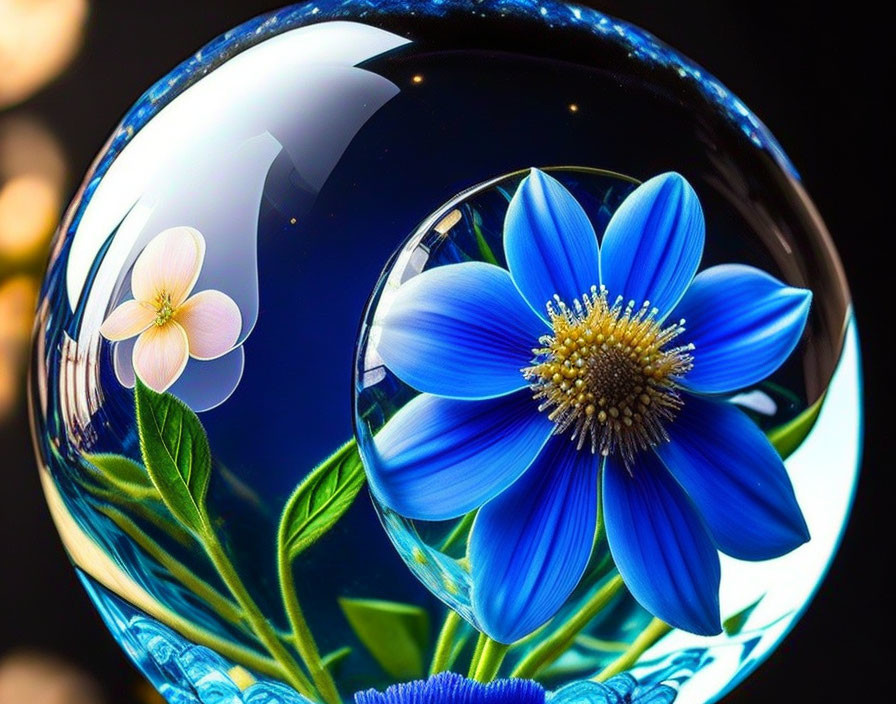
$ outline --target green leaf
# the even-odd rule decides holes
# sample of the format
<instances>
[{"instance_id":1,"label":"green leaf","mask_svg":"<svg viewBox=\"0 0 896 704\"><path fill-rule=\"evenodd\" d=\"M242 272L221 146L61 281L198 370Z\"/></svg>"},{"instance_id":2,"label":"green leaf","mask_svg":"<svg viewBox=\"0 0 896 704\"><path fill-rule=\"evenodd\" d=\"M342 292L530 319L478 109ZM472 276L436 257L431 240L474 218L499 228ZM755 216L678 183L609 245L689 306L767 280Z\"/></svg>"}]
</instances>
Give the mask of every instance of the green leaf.
<instances>
[{"instance_id":1,"label":"green leaf","mask_svg":"<svg viewBox=\"0 0 896 704\"><path fill-rule=\"evenodd\" d=\"M170 394L160 394L148 388L138 378L135 390L136 410L141 449L147 472L169 510L182 524L196 532L201 532L208 524L205 501L211 470L211 455L207 436L196 414L182 402Z\"/></svg>"},{"instance_id":2,"label":"green leaf","mask_svg":"<svg viewBox=\"0 0 896 704\"><path fill-rule=\"evenodd\" d=\"M478 212L473 210L473 227L477 244L479 251L480 257L485 261L492 264L498 265L498 261L483 234L481 228L481 217Z\"/></svg>"},{"instance_id":3,"label":"green leaf","mask_svg":"<svg viewBox=\"0 0 896 704\"><path fill-rule=\"evenodd\" d=\"M339 603L352 629L373 657L388 674L399 680L417 679L423 677L423 662L429 639L429 615L423 608L413 605L377 600L341 598Z\"/></svg>"},{"instance_id":4,"label":"green leaf","mask_svg":"<svg viewBox=\"0 0 896 704\"><path fill-rule=\"evenodd\" d=\"M725 633L730 636L738 634L743 628L750 615L764 598L764 595L754 602L725 620L722 625Z\"/></svg>"},{"instance_id":5,"label":"green leaf","mask_svg":"<svg viewBox=\"0 0 896 704\"><path fill-rule=\"evenodd\" d=\"M348 442L313 470L297 488L288 501L281 517L279 535L280 553L291 561L316 541L334 525L350 507L365 482L365 475L356 444L353 440Z\"/></svg>"},{"instance_id":6,"label":"green leaf","mask_svg":"<svg viewBox=\"0 0 896 704\"><path fill-rule=\"evenodd\" d=\"M138 463L125 456L108 453L87 454L83 457L98 470L102 479L106 482L130 496L136 498L158 498L158 493L145 468Z\"/></svg>"},{"instance_id":7,"label":"green leaf","mask_svg":"<svg viewBox=\"0 0 896 704\"><path fill-rule=\"evenodd\" d=\"M825 397L823 394L818 400L790 421L770 430L767 434L769 439L780 455L784 459L790 456L800 445L810 432L817 419Z\"/></svg>"}]
</instances>

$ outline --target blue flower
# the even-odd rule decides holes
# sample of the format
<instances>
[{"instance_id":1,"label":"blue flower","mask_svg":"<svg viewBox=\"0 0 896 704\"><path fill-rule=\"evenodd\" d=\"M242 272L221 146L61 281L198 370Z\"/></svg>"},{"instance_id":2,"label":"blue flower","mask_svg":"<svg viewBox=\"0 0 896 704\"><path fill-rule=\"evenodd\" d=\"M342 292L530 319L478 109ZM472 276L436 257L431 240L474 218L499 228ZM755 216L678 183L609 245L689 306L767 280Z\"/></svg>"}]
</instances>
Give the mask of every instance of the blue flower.
<instances>
[{"instance_id":1,"label":"blue flower","mask_svg":"<svg viewBox=\"0 0 896 704\"><path fill-rule=\"evenodd\" d=\"M431 677L425 681L416 681L394 685L381 692L372 689L355 694L355 704L544 704L546 695L542 687L533 681L516 679L495 681L488 684L482 684L453 673L446 672Z\"/></svg>"},{"instance_id":2,"label":"blue flower","mask_svg":"<svg viewBox=\"0 0 896 704\"><path fill-rule=\"evenodd\" d=\"M148 659L140 664L145 673L155 673L156 677L150 676L166 700L174 704L312 704L308 699L286 685L272 680L258 679L209 648L193 644L168 627L150 617L134 616L128 623L126 630L127 636L139 644Z\"/></svg>"},{"instance_id":3,"label":"blue flower","mask_svg":"<svg viewBox=\"0 0 896 704\"><path fill-rule=\"evenodd\" d=\"M668 685L658 684L640 686L631 675L624 673L613 677L604 683L588 681L576 682L563 687L555 692L549 700L550 704L671 704L677 696L677 691Z\"/></svg>"},{"instance_id":4,"label":"blue flower","mask_svg":"<svg viewBox=\"0 0 896 704\"><path fill-rule=\"evenodd\" d=\"M469 542L473 610L479 626L498 642L513 642L537 629L554 615L580 581L593 547L599 499L611 553L629 590L646 609L673 626L699 634L720 633L718 550L740 559L761 560L781 556L808 540L808 531L783 463L763 433L738 408L715 397L762 381L787 359L802 335L811 301L810 291L790 287L754 267L732 264L711 267L696 275L704 244L704 218L697 194L682 176L671 172L650 179L628 196L612 217L600 244L584 209L558 181L534 168L521 184L507 209L504 236L508 270L478 261L431 268L403 283L379 321L378 353L399 378L422 393L397 412L364 450L372 490L384 504L412 520L446 520L478 509Z\"/></svg>"}]
</instances>

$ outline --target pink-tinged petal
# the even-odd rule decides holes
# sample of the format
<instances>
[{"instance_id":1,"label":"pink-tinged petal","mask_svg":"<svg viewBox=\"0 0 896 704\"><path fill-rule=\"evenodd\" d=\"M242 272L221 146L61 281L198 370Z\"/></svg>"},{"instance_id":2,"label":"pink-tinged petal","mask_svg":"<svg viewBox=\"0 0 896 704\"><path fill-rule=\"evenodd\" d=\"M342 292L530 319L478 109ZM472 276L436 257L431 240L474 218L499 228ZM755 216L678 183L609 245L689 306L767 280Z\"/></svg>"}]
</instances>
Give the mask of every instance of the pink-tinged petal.
<instances>
[{"instance_id":1,"label":"pink-tinged petal","mask_svg":"<svg viewBox=\"0 0 896 704\"><path fill-rule=\"evenodd\" d=\"M139 334L148 328L154 321L156 313L153 308L136 300L128 300L114 309L102 324L100 328L101 335L110 341L118 341L127 339Z\"/></svg>"},{"instance_id":2,"label":"pink-tinged petal","mask_svg":"<svg viewBox=\"0 0 896 704\"><path fill-rule=\"evenodd\" d=\"M185 330L174 321L161 326L153 326L140 335L135 345L133 353L133 365L137 376L150 388L159 393L166 391L181 375L187 363L189 356L188 340Z\"/></svg>"},{"instance_id":3,"label":"pink-tinged petal","mask_svg":"<svg viewBox=\"0 0 896 704\"><path fill-rule=\"evenodd\" d=\"M189 363L180 378L169 388L168 392L179 398L196 412L208 411L224 403L238 387L243 374L245 363L245 355L242 347L238 346L222 356L215 359L198 363Z\"/></svg>"},{"instance_id":4,"label":"pink-tinged petal","mask_svg":"<svg viewBox=\"0 0 896 704\"><path fill-rule=\"evenodd\" d=\"M206 290L198 293L188 299L176 312L176 319L186 332L189 344L189 354L194 358L202 360L214 359L230 351L236 343L242 326L241 314L238 306L228 295L216 290Z\"/></svg>"},{"instance_id":5,"label":"pink-tinged petal","mask_svg":"<svg viewBox=\"0 0 896 704\"><path fill-rule=\"evenodd\" d=\"M150 241L136 260L131 277L131 285L135 298L142 301L155 302L159 295L169 295L171 307L178 307L186 300L196 283L203 263L205 252L205 240L201 233L193 228L182 226L164 230Z\"/></svg>"}]
</instances>

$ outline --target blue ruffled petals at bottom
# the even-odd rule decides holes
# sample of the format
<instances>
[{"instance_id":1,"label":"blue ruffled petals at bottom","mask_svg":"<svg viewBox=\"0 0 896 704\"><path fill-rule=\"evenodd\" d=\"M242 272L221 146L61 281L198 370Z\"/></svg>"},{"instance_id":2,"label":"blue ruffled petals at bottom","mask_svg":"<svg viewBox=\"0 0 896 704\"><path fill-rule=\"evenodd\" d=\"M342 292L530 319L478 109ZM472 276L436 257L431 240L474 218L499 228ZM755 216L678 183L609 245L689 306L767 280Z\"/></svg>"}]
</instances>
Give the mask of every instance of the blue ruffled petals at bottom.
<instances>
[{"instance_id":1,"label":"blue ruffled petals at bottom","mask_svg":"<svg viewBox=\"0 0 896 704\"><path fill-rule=\"evenodd\" d=\"M543 688L533 681L516 679L495 681L488 684L482 684L465 678L455 673L441 673L423 681L416 681L394 685L381 692L373 689L357 693L354 700L356 704L544 704L546 696Z\"/></svg>"},{"instance_id":2,"label":"blue ruffled petals at bottom","mask_svg":"<svg viewBox=\"0 0 896 704\"><path fill-rule=\"evenodd\" d=\"M677 696L677 691L668 685L660 684L640 686L632 676L626 673L615 676L604 683L588 681L578 682L563 687L555 692L548 700L549 704L671 704Z\"/></svg>"},{"instance_id":3,"label":"blue ruffled petals at bottom","mask_svg":"<svg viewBox=\"0 0 896 704\"><path fill-rule=\"evenodd\" d=\"M149 617L135 616L130 621L127 627L128 632L143 648L156 667L172 682L178 683L162 692L171 704L313 704L290 687L272 680L259 679L243 690L232 678L234 665L209 648L193 644L166 626Z\"/></svg>"}]
</instances>

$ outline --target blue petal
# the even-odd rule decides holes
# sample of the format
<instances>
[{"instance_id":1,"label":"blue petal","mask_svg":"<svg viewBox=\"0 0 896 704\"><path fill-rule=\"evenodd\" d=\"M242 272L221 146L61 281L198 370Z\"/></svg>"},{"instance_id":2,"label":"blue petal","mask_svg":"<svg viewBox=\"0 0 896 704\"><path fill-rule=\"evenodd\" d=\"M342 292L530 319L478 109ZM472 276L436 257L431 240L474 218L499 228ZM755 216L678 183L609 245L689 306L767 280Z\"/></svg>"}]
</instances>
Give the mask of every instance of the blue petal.
<instances>
[{"instance_id":1,"label":"blue petal","mask_svg":"<svg viewBox=\"0 0 896 704\"><path fill-rule=\"evenodd\" d=\"M300 695L291 688L281 683L267 680L262 680L251 685L242 692L242 703L247 704L312 704L308 699Z\"/></svg>"},{"instance_id":2,"label":"blue petal","mask_svg":"<svg viewBox=\"0 0 896 704\"><path fill-rule=\"evenodd\" d=\"M604 685L614 692L624 701L629 701L637 686L637 681L630 673L622 673L607 680Z\"/></svg>"},{"instance_id":3,"label":"blue petal","mask_svg":"<svg viewBox=\"0 0 896 704\"><path fill-rule=\"evenodd\" d=\"M665 318L681 298L694 276L702 256L705 236L704 216L698 197L688 182L678 173L665 173L646 181L626 198L610 219L601 246L601 282L607 289L611 302L618 296L639 305L646 301L658 309L660 318Z\"/></svg>"},{"instance_id":4,"label":"blue petal","mask_svg":"<svg viewBox=\"0 0 896 704\"><path fill-rule=\"evenodd\" d=\"M765 560L788 553L809 539L809 532L781 458L766 437L748 417L733 405L689 396L668 430L671 440L656 449L668 469L687 492L706 522L716 543L723 552L743 560Z\"/></svg>"},{"instance_id":5,"label":"blue petal","mask_svg":"<svg viewBox=\"0 0 896 704\"><path fill-rule=\"evenodd\" d=\"M698 274L674 313L675 318L685 318L686 341L694 344L694 366L683 381L683 386L700 393L725 393L745 387L760 381L775 371L793 351L803 332L811 303L812 293L805 289L789 287L763 271L746 265L729 264L709 268Z\"/></svg>"},{"instance_id":6,"label":"blue petal","mask_svg":"<svg viewBox=\"0 0 896 704\"><path fill-rule=\"evenodd\" d=\"M390 686L382 693L372 689L357 693L354 698L355 704L545 704L545 692L541 686L533 681L516 679L494 681L488 684L482 684L463 677L455 673L446 672L432 676L427 681L414 681Z\"/></svg>"},{"instance_id":7,"label":"blue petal","mask_svg":"<svg viewBox=\"0 0 896 704\"><path fill-rule=\"evenodd\" d=\"M184 678L193 687L199 702L241 702L241 690L229 676L228 671L232 666L217 653L203 646L190 646L177 656L177 660Z\"/></svg>"},{"instance_id":8,"label":"blue petal","mask_svg":"<svg viewBox=\"0 0 896 704\"><path fill-rule=\"evenodd\" d=\"M667 685L659 684L639 686L636 680L628 673L622 673L611 678L604 683L589 681L579 681L565 686L553 693L549 700L550 704L671 704L677 696L676 690Z\"/></svg>"},{"instance_id":9,"label":"blue petal","mask_svg":"<svg viewBox=\"0 0 896 704\"><path fill-rule=\"evenodd\" d=\"M539 337L549 332L547 326L523 300L506 270L479 261L442 266L419 274L400 286L390 307L380 322L381 336L377 344L377 350L387 366L404 382L421 391L454 398L485 398L508 393L527 386L520 369L530 365Z\"/></svg>"},{"instance_id":10,"label":"blue petal","mask_svg":"<svg viewBox=\"0 0 896 704\"><path fill-rule=\"evenodd\" d=\"M628 700L620 697L618 693L604 684L592 681L578 681L567 685L554 692L549 700L550 704L628 704Z\"/></svg>"},{"instance_id":11,"label":"blue petal","mask_svg":"<svg viewBox=\"0 0 896 704\"><path fill-rule=\"evenodd\" d=\"M546 316L546 305L556 293L568 304L599 284L599 255L597 237L588 216L573 195L557 180L537 169L533 169L521 183L509 205L506 215L504 229L505 254L512 277L524 297L539 315Z\"/></svg>"},{"instance_id":12,"label":"blue petal","mask_svg":"<svg viewBox=\"0 0 896 704\"><path fill-rule=\"evenodd\" d=\"M372 451L365 457L372 490L388 506L403 516L424 520L442 520L457 517L483 505L517 480L537 456L552 431L553 425L545 413L539 412L529 389L488 400L456 400L425 394L415 398L398 411L375 436Z\"/></svg>"},{"instance_id":13,"label":"blue petal","mask_svg":"<svg viewBox=\"0 0 896 704\"><path fill-rule=\"evenodd\" d=\"M661 683L656 683L651 685L639 686L631 698L631 704L672 704L677 697L678 691L671 686Z\"/></svg>"},{"instance_id":14,"label":"blue petal","mask_svg":"<svg viewBox=\"0 0 896 704\"><path fill-rule=\"evenodd\" d=\"M626 586L644 608L674 627L702 635L712 635L721 632L719 602L720 564L717 550L688 497L652 451L639 454L630 473L615 457L609 457L605 465L603 489L603 513L607 536L612 555Z\"/></svg>"},{"instance_id":15,"label":"blue petal","mask_svg":"<svg viewBox=\"0 0 896 704\"><path fill-rule=\"evenodd\" d=\"M596 524L598 459L590 452L576 450L575 443L565 436L553 436L536 460L518 481L479 511L471 532L469 555L473 584L472 599L475 616L485 632L495 640L509 644L532 632L551 618L564 603L580 580L591 554Z\"/></svg>"}]
</instances>

